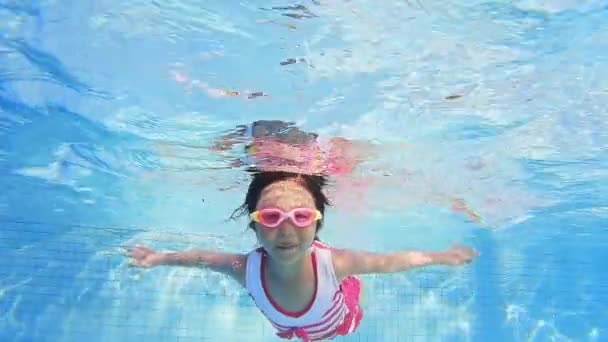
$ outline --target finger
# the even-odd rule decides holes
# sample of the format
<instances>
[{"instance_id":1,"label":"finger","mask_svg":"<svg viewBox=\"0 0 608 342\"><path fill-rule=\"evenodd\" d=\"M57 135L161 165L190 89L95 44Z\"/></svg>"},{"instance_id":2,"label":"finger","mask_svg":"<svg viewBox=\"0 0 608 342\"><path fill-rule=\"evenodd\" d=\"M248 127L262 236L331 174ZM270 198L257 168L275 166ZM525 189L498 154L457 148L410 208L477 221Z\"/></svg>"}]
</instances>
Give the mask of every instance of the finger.
<instances>
[{"instance_id":1,"label":"finger","mask_svg":"<svg viewBox=\"0 0 608 342\"><path fill-rule=\"evenodd\" d=\"M143 244L138 243L136 244L135 244L133 248L134 248L147 251L151 251L152 249L147 246Z\"/></svg>"},{"instance_id":2,"label":"finger","mask_svg":"<svg viewBox=\"0 0 608 342\"><path fill-rule=\"evenodd\" d=\"M140 244L139 249L147 253L150 253L154 251L150 248L146 246L142 245L141 246Z\"/></svg>"},{"instance_id":3,"label":"finger","mask_svg":"<svg viewBox=\"0 0 608 342\"><path fill-rule=\"evenodd\" d=\"M121 246L122 249L130 253L134 253L133 252L138 250L142 248L141 247L140 245L135 245L131 246Z\"/></svg>"},{"instance_id":4,"label":"finger","mask_svg":"<svg viewBox=\"0 0 608 342\"><path fill-rule=\"evenodd\" d=\"M131 249L130 255L131 257L136 259L140 259L144 257L146 253L143 251L139 249L133 249L132 251Z\"/></svg>"},{"instance_id":5,"label":"finger","mask_svg":"<svg viewBox=\"0 0 608 342\"><path fill-rule=\"evenodd\" d=\"M149 266L146 263L136 259L131 259L129 263L129 266L132 267L140 267L144 268Z\"/></svg>"},{"instance_id":6,"label":"finger","mask_svg":"<svg viewBox=\"0 0 608 342\"><path fill-rule=\"evenodd\" d=\"M143 258L148 255L153 253L154 251L151 249L143 246L139 246L134 248L133 248L131 252L131 255L137 258Z\"/></svg>"}]
</instances>

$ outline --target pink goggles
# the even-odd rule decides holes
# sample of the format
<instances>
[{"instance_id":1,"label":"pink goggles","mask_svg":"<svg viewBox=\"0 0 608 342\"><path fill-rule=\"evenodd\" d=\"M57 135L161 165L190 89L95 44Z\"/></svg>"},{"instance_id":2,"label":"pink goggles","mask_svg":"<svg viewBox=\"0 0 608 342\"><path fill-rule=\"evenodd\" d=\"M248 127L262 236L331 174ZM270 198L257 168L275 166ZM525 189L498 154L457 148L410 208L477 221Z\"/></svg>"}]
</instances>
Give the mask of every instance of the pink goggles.
<instances>
[{"instance_id":1,"label":"pink goggles","mask_svg":"<svg viewBox=\"0 0 608 342\"><path fill-rule=\"evenodd\" d=\"M316 221L322 219L322 215L320 211L309 208L295 208L288 212L282 210L277 208L266 208L254 212L250 214L252 220L268 228L274 228L280 225L284 221L289 218L294 225L301 228L307 227Z\"/></svg>"}]
</instances>

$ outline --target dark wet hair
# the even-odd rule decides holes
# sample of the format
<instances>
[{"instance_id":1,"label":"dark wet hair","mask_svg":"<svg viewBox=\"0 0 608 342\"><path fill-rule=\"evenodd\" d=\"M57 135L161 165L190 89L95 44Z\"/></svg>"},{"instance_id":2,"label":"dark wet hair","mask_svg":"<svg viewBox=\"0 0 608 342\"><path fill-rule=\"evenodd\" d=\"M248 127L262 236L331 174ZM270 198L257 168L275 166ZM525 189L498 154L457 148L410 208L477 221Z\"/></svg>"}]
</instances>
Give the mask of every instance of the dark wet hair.
<instances>
[{"instance_id":1,"label":"dark wet hair","mask_svg":"<svg viewBox=\"0 0 608 342\"><path fill-rule=\"evenodd\" d=\"M312 196L314 200L316 209L324 215L326 205L330 205L329 200L323 192L323 187L328 183L324 176L302 174L279 171L265 171L263 172L257 172L253 173L253 178L250 184L243 204L232 213L231 219L250 214L255 211L262 192L268 186L279 181L290 180L294 180L306 189ZM320 230L323 224L323 218L317 222L316 233ZM248 227L255 230L255 223L250 221ZM315 239L318 239L315 233Z\"/></svg>"}]
</instances>

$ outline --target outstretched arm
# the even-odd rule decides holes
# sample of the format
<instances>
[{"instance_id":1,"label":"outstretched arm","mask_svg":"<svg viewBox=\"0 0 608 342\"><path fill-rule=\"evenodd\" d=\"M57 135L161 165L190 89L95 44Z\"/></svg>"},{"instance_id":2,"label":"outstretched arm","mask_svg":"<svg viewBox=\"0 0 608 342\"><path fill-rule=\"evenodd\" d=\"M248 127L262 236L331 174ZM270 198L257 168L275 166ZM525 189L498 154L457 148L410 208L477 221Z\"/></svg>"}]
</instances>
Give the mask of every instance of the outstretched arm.
<instances>
[{"instance_id":1,"label":"outstretched arm","mask_svg":"<svg viewBox=\"0 0 608 342\"><path fill-rule=\"evenodd\" d=\"M403 271L418 267L441 264L446 265L457 265L471 262L479 254L470 247L456 246L444 251L435 252L413 251L405 251L383 254L342 250L336 250L332 252L335 271L339 280L350 275L372 273L390 273Z\"/></svg>"},{"instance_id":2,"label":"outstretched arm","mask_svg":"<svg viewBox=\"0 0 608 342\"><path fill-rule=\"evenodd\" d=\"M205 267L231 276L244 285L245 281L245 275L246 255L225 253L202 250L194 250L174 252L157 252L147 247L138 245L130 249L131 265L139 267L150 267L162 265L171 265L191 267Z\"/></svg>"}]
</instances>

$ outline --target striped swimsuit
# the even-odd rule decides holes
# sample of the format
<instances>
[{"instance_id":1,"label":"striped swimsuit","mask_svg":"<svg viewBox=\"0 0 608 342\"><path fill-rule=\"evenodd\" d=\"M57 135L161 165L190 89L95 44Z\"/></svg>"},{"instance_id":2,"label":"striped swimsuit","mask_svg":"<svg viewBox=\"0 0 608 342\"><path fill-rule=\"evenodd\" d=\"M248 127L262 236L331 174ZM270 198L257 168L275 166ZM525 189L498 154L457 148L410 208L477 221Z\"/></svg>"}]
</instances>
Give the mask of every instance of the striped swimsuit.
<instances>
[{"instance_id":1,"label":"striped swimsuit","mask_svg":"<svg viewBox=\"0 0 608 342\"><path fill-rule=\"evenodd\" d=\"M331 339L339 335L346 335L353 332L358 326L363 314L359 304L360 285L358 277L350 276L338 283L334 272L331 254L331 248L316 240L311 247L311 258L317 283L314 298L305 309L298 313L288 312L280 307L267 292L264 279L266 252L261 248L253 251L248 255L246 271L246 287L257 306L275 328L279 337L289 339L297 337L304 341L314 341Z\"/></svg>"}]
</instances>

